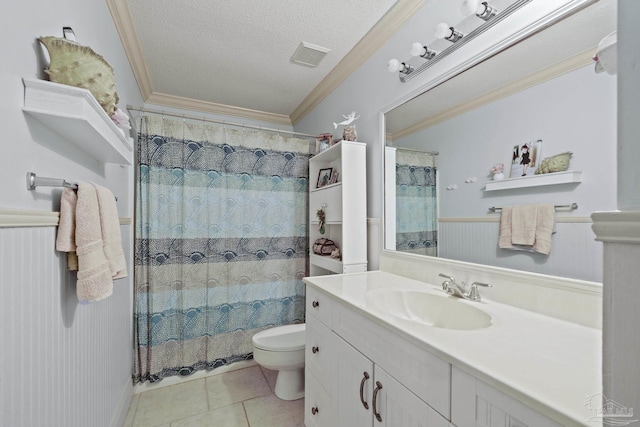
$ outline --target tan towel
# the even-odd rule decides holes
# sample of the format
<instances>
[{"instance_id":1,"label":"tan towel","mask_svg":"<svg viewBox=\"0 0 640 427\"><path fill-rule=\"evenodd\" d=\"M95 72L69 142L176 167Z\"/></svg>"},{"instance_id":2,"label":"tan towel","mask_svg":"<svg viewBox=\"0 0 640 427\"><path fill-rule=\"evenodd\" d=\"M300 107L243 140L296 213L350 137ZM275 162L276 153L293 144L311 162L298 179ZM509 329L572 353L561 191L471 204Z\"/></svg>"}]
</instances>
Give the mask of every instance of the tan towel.
<instances>
[{"instance_id":1,"label":"tan towel","mask_svg":"<svg viewBox=\"0 0 640 427\"><path fill-rule=\"evenodd\" d=\"M111 191L107 188L99 185L95 185L98 202L100 218L101 234L104 247L104 253L109 264L111 274L113 279L117 279L127 277L127 271L125 258L122 248L120 226L115 198Z\"/></svg>"},{"instance_id":2,"label":"tan towel","mask_svg":"<svg viewBox=\"0 0 640 427\"><path fill-rule=\"evenodd\" d=\"M537 215L535 237L535 241L533 245L533 250L540 253L547 255L551 252L551 237L554 231L555 225L555 206L552 204L541 204L536 207L537 211Z\"/></svg>"},{"instance_id":3,"label":"tan towel","mask_svg":"<svg viewBox=\"0 0 640 427\"><path fill-rule=\"evenodd\" d=\"M535 242L537 218L537 205L518 205L513 207L512 216L511 239L511 243L515 245L523 245L532 246Z\"/></svg>"},{"instance_id":4,"label":"tan towel","mask_svg":"<svg viewBox=\"0 0 640 427\"><path fill-rule=\"evenodd\" d=\"M504 206L501 211L500 223L499 234L499 248L508 249L512 249L511 235L512 219L512 210L513 210L511 206Z\"/></svg>"},{"instance_id":5,"label":"tan towel","mask_svg":"<svg viewBox=\"0 0 640 427\"><path fill-rule=\"evenodd\" d=\"M76 252L75 235L75 221L77 198L76 192L69 188L65 188L62 193L60 205L60 215L56 243L56 250L63 252L67 252L67 266L69 270L78 270L78 265Z\"/></svg>"},{"instance_id":6,"label":"tan towel","mask_svg":"<svg viewBox=\"0 0 640 427\"><path fill-rule=\"evenodd\" d=\"M113 281L108 262L105 256L103 245L98 200L95 187L88 183L79 183L78 188L76 214L76 229L75 238L77 247L76 252L78 256L77 291L78 300L82 303L86 303L99 301L111 295L113 290Z\"/></svg>"},{"instance_id":7,"label":"tan towel","mask_svg":"<svg viewBox=\"0 0 640 427\"><path fill-rule=\"evenodd\" d=\"M536 218L534 230L534 238L532 244L516 244L513 240L514 231L513 226L515 207L506 206L502 208L499 233L499 248L522 251L537 252L547 255L551 252L551 237L554 231L555 225L555 207L551 204L542 204L538 205L531 205L530 208L534 209ZM522 230L522 226L518 229Z\"/></svg>"}]
</instances>

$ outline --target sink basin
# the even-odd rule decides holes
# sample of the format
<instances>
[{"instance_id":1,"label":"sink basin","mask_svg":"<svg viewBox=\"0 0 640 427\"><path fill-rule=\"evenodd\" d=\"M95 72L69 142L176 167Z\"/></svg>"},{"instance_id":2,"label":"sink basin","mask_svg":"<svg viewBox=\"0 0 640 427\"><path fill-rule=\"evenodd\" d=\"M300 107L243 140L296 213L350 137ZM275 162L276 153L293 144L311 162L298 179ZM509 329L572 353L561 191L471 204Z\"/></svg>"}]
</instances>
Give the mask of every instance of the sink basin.
<instances>
[{"instance_id":1,"label":"sink basin","mask_svg":"<svg viewBox=\"0 0 640 427\"><path fill-rule=\"evenodd\" d=\"M491 316L483 311L454 297L437 295L429 293L417 291L385 290L373 290L368 292L366 298L367 308L400 319L424 324L438 328L458 330L473 330L485 328L491 325Z\"/></svg>"}]
</instances>

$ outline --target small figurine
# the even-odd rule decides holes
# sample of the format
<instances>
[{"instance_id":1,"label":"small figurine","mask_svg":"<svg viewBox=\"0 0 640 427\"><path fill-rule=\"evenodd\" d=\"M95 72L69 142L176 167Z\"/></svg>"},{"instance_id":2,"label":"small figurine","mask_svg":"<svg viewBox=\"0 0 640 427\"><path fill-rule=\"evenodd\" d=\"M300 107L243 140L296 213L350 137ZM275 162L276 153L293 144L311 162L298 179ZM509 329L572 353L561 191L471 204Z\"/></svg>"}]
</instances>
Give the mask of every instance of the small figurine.
<instances>
[{"instance_id":1,"label":"small figurine","mask_svg":"<svg viewBox=\"0 0 640 427\"><path fill-rule=\"evenodd\" d=\"M352 111L349 115L342 115L346 120L339 123L333 123L335 129L339 125L344 125L343 136L343 140L348 141L357 141L357 134L355 125L351 124L361 116L356 116L356 111Z\"/></svg>"}]
</instances>

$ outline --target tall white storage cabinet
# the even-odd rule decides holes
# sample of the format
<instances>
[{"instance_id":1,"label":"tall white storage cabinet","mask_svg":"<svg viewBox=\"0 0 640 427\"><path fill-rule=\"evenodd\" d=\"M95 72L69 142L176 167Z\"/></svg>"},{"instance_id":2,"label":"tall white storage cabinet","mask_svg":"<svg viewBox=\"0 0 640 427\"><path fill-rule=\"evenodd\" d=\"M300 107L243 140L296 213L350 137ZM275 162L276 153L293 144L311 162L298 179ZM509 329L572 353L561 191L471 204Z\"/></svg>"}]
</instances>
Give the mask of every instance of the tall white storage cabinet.
<instances>
[{"instance_id":1,"label":"tall white storage cabinet","mask_svg":"<svg viewBox=\"0 0 640 427\"><path fill-rule=\"evenodd\" d=\"M342 141L311 158L309 165L309 202L310 228L309 232L310 244L310 275L314 276L337 273L363 272L367 270L366 190L366 144L360 142ZM316 240L323 237L332 240L341 249L342 260L313 254L313 245ZM329 167L332 174L339 173L338 183L322 185L322 178ZM320 234L317 213L319 209L325 210L325 234ZM319 174L323 170L323 175Z\"/></svg>"}]
</instances>

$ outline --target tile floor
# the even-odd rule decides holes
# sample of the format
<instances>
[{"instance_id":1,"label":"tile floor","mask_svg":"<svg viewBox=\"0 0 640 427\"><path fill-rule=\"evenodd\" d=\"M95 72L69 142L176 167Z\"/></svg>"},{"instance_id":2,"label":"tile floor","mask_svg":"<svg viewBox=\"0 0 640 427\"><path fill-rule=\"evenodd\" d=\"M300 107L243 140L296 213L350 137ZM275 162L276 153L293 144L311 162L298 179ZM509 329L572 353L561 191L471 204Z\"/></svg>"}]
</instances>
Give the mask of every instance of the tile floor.
<instances>
[{"instance_id":1,"label":"tile floor","mask_svg":"<svg viewBox=\"0 0 640 427\"><path fill-rule=\"evenodd\" d=\"M222 427L304 427L304 399L292 401L283 401L276 397L273 391L277 372L264 369L258 365L249 367L183 383L135 394L126 418L124 427L201 427L205 426Z\"/></svg>"}]
</instances>

